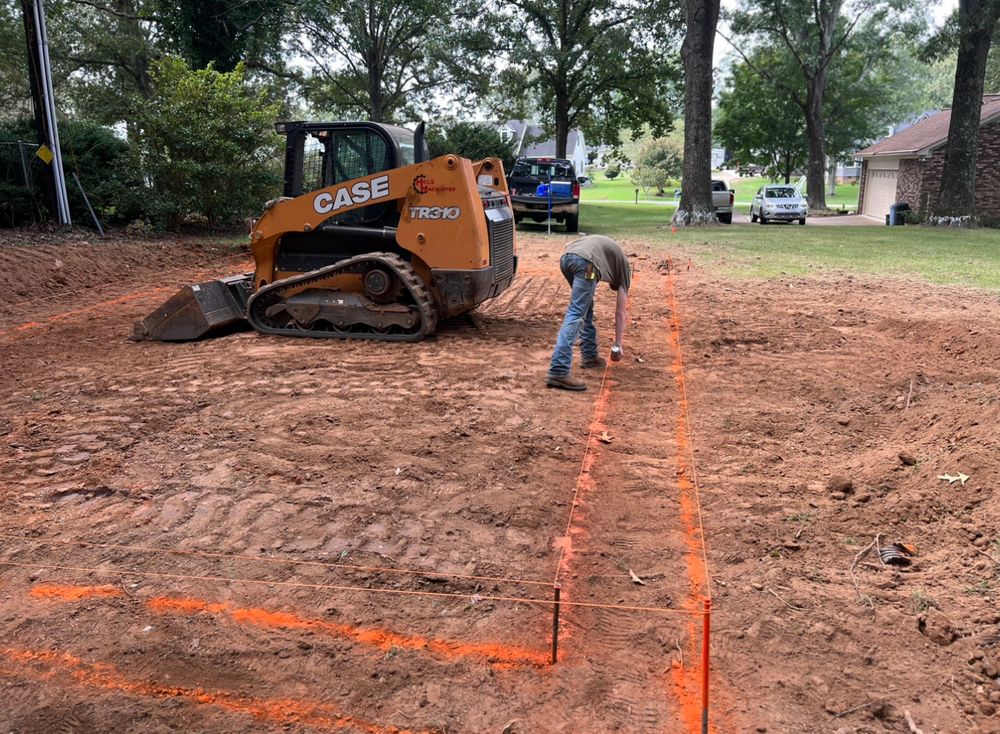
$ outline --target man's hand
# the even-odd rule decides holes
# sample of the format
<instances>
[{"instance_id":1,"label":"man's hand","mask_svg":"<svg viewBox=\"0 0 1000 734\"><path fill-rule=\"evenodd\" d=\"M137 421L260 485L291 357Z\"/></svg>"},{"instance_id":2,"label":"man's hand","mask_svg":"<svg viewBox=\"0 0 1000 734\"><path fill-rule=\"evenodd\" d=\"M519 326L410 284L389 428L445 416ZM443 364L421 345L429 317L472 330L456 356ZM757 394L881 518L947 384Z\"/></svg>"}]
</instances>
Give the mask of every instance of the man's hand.
<instances>
[{"instance_id":1,"label":"man's hand","mask_svg":"<svg viewBox=\"0 0 1000 734\"><path fill-rule=\"evenodd\" d=\"M621 360L623 356L623 352L621 346L617 344L612 346L611 353L611 359L613 362L617 362Z\"/></svg>"}]
</instances>

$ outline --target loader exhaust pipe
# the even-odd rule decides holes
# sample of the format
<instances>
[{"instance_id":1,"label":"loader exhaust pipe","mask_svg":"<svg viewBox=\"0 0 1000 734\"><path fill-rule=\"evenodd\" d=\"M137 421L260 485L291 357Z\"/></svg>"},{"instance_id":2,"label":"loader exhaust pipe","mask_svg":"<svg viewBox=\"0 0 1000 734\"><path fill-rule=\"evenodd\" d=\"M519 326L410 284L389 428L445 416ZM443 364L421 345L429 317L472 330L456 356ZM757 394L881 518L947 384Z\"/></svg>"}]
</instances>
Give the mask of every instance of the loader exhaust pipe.
<instances>
[{"instance_id":1,"label":"loader exhaust pipe","mask_svg":"<svg viewBox=\"0 0 1000 734\"><path fill-rule=\"evenodd\" d=\"M414 131L414 163L420 163L428 160L428 152L425 145L425 124L422 120L416 127Z\"/></svg>"}]
</instances>

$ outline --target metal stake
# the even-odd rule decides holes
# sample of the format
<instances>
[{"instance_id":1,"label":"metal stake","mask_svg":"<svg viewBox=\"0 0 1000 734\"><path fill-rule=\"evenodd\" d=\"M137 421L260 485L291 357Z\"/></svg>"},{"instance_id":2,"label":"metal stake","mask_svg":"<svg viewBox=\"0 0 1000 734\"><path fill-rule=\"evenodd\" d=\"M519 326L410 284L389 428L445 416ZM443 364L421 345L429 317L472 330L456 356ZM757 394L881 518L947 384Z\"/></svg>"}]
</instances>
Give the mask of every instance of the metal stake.
<instances>
[{"instance_id":1,"label":"metal stake","mask_svg":"<svg viewBox=\"0 0 1000 734\"><path fill-rule=\"evenodd\" d=\"M708 712L709 708L709 667L710 635L711 605L711 599L706 597L703 601L703 626L702 649L702 734L708 734L709 728Z\"/></svg>"},{"instance_id":2,"label":"metal stake","mask_svg":"<svg viewBox=\"0 0 1000 734\"><path fill-rule=\"evenodd\" d=\"M558 660L559 615L560 613L560 594L561 590L559 584L555 584L553 588L554 594L553 617L553 630L552 641L551 664L556 664Z\"/></svg>"}]
</instances>

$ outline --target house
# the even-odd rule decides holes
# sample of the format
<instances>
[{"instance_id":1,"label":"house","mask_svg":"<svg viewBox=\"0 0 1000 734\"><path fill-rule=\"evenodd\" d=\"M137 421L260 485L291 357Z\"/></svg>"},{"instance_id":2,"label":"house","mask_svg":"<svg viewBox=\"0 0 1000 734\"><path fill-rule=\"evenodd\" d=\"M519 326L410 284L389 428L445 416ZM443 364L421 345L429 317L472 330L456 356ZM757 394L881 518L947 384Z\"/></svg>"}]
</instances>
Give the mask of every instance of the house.
<instances>
[{"instance_id":1,"label":"house","mask_svg":"<svg viewBox=\"0 0 1000 734\"><path fill-rule=\"evenodd\" d=\"M837 184L853 184L859 181L861 173L861 165L849 165L837 163L835 175Z\"/></svg>"},{"instance_id":2,"label":"house","mask_svg":"<svg viewBox=\"0 0 1000 734\"><path fill-rule=\"evenodd\" d=\"M556 149L555 139L544 135L542 128L536 124L519 120L509 120L498 126L497 130L505 142L513 142L515 156L555 157ZM587 150L582 131L574 129L569 132L565 157L572 162L578 176L586 175L587 162Z\"/></svg>"},{"instance_id":3,"label":"house","mask_svg":"<svg viewBox=\"0 0 1000 734\"><path fill-rule=\"evenodd\" d=\"M859 212L883 220L892 204L904 202L917 211L926 212L937 195L940 185L951 113L947 109L925 116L914 124L868 147L854 155L862 164L861 183L859 190ZM1000 93L983 96L978 144L976 186L976 210L981 215L996 216L1000 211Z\"/></svg>"}]
</instances>

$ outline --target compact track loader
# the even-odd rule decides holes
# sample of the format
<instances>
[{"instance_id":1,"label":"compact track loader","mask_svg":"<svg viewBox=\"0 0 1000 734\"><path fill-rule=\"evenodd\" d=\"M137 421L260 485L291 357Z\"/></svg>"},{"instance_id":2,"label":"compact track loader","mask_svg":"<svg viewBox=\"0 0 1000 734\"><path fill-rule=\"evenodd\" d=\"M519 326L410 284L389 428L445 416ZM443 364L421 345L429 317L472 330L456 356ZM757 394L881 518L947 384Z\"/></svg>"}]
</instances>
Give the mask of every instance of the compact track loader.
<instances>
[{"instance_id":1,"label":"compact track loader","mask_svg":"<svg viewBox=\"0 0 1000 734\"><path fill-rule=\"evenodd\" d=\"M267 204L251 235L255 272L185 287L135 327L133 340L190 340L247 323L261 333L291 336L415 341L433 333L439 320L466 312L509 287L515 275L514 222L502 162L493 158L473 163L454 154L428 160L421 124L415 132L395 126L365 122L306 123L290 122L275 126L286 138L284 197Z\"/></svg>"}]
</instances>

